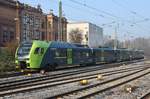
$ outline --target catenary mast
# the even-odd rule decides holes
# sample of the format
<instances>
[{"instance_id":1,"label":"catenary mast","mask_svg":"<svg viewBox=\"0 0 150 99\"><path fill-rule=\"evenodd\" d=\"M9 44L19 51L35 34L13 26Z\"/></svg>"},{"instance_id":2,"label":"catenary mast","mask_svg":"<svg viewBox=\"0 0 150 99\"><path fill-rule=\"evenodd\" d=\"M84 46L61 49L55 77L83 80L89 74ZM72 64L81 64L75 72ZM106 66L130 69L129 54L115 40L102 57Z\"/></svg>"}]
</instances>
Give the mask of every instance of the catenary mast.
<instances>
[{"instance_id":1,"label":"catenary mast","mask_svg":"<svg viewBox=\"0 0 150 99\"><path fill-rule=\"evenodd\" d=\"M59 17L58 30L58 41L62 41L62 34L63 36L62 31L62 4L61 0L59 0Z\"/></svg>"}]
</instances>

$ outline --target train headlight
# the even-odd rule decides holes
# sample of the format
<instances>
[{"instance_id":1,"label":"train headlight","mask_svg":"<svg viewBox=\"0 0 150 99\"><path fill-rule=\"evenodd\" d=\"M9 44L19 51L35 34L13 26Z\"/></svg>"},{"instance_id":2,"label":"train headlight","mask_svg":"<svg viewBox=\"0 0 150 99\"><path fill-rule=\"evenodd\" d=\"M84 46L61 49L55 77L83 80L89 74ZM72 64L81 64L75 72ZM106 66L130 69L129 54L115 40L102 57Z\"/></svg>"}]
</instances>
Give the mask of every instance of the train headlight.
<instances>
[{"instance_id":1,"label":"train headlight","mask_svg":"<svg viewBox=\"0 0 150 99\"><path fill-rule=\"evenodd\" d=\"M23 73L25 71L23 70L19 71Z\"/></svg>"},{"instance_id":2,"label":"train headlight","mask_svg":"<svg viewBox=\"0 0 150 99\"><path fill-rule=\"evenodd\" d=\"M29 63L29 60L26 60L26 63Z\"/></svg>"},{"instance_id":3,"label":"train headlight","mask_svg":"<svg viewBox=\"0 0 150 99\"><path fill-rule=\"evenodd\" d=\"M19 63L18 60L15 60L15 63L18 64Z\"/></svg>"},{"instance_id":4,"label":"train headlight","mask_svg":"<svg viewBox=\"0 0 150 99\"><path fill-rule=\"evenodd\" d=\"M19 69L21 67L17 66L16 65L16 69Z\"/></svg>"}]
</instances>

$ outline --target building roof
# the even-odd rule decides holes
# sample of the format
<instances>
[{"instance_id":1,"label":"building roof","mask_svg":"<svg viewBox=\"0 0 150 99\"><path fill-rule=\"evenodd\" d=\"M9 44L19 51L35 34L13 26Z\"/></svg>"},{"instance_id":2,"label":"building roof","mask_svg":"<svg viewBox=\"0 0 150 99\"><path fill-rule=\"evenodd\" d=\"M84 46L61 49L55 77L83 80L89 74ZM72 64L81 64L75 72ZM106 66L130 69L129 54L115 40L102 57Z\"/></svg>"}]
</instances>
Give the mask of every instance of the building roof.
<instances>
[{"instance_id":1,"label":"building roof","mask_svg":"<svg viewBox=\"0 0 150 99\"><path fill-rule=\"evenodd\" d=\"M87 21L76 21L74 22L70 22L67 24L74 24L87 23L91 23Z\"/></svg>"},{"instance_id":2,"label":"building roof","mask_svg":"<svg viewBox=\"0 0 150 99\"><path fill-rule=\"evenodd\" d=\"M100 28L103 28L101 27L100 26L90 22L86 21L77 21L75 22L68 22L68 24L84 24L85 23L86 24L93 25Z\"/></svg>"}]
</instances>

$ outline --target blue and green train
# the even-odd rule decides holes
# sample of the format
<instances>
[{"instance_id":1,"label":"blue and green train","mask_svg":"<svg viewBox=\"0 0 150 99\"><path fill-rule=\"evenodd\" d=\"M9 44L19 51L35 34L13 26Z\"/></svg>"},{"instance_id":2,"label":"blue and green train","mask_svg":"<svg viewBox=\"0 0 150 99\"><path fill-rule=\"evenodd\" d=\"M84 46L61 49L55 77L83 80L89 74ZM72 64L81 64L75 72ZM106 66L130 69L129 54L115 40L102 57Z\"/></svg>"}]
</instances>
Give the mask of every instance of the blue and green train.
<instances>
[{"instance_id":1,"label":"blue and green train","mask_svg":"<svg viewBox=\"0 0 150 99\"><path fill-rule=\"evenodd\" d=\"M71 66L71 65L75 66L79 65L84 66L82 65L94 64L107 63L125 61L139 59L145 58L144 57L143 51L135 50L120 49L114 50L111 48L95 48L81 47L65 42L52 41L46 42L48 41L43 41L33 40L35 41L27 42L22 42L18 48L17 47L15 58L16 59L15 62L21 69L27 69L46 70L53 70L57 68L58 67Z\"/></svg>"}]
</instances>

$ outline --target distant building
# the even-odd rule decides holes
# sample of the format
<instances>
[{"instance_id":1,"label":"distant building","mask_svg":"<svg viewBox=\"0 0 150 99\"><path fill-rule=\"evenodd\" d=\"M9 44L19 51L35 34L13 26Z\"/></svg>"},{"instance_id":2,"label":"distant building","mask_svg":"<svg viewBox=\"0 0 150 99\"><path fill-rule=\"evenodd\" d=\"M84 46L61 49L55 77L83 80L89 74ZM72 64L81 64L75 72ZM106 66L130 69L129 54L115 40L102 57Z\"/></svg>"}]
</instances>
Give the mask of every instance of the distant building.
<instances>
[{"instance_id":1,"label":"distant building","mask_svg":"<svg viewBox=\"0 0 150 99\"><path fill-rule=\"evenodd\" d=\"M32 40L43 40L47 38L45 38L46 32L46 15L43 14L42 10L38 4L37 8L32 7L25 4L23 4L21 9L20 16L21 16L20 19L20 27L21 25L20 29L21 41Z\"/></svg>"},{"instance_id":2,"label":"distant building","mask_svg":"<svg viewBox=\"0 0 150 99\"><path fill-rule=\"evenodd\" d=\"M103 45L103 29L100 27L96 25L89 22L75 22L71 23L68 23L67 26L67 41L70 42L69 35L70 32L75 29L79 29L82 33L82 37L83 39L81 43L81 44L88 45L90 47L98 47Z\"/></svg>"},{"instance_id":3,"label":"distant building","mask_svg":"<svg viewBox=\"0 0 150 99\"><path fill-rule=\"evenodd\" d=\"M104 44L109 42L113 40L112 37L112 36L107 35L103 35L103 42Z\"/></svg>"},{"instance_id":4,"label":"distant building","mask_svg":"<svg viewBox=\"0 0 150 99\"><path fill-rule=\"evenodd\" d=\"M21 42L21 41L37 39L39 40L43 40L45 39L44 35L46 34L46 17L43 13L39 5L37 8L26 5L28 4L23 4L19 2L17 2L13 0L0 0L0 46L5 46L5 43L8 43L12 41L17 41Z\"/></svg>"},{"instance_id":5,"label":"distant building","mask_svg":"<svg viewBox=\"0 0 150 99\"><path fill-rule=\"evenodd\" d=\"M14 0L0 0L0 47L3 46L5 46L5 44L11 42L11 41L15 41L20 42L28 40L58 40L58 17L52 14L48 14L48 15L43 13L41 8L39 4L37 7L32 7L26 4L20 3L19 1L17 2ZM65 41L66 41L67 20L66 18L62 18L62 32L63 30L62 36L62 40Z\"/></svg>"},{"instance_id":6,"label":"distant building","mask_svg":"<svg viewBox=\"0 0 150 99\"><path fill-rule=\"evenodd\" d=\"M57 41L59 38L59 37L57 37L61 35L57 33L59 33L58 28L59 17L56 16L52 13L51 13L47 15L47 35L48 39L47 37L48 40L53 40ZM62 22L61 20L62 26L62 32L60 40L61 39L63 41L67 41L67 19L63 17L62 18Z\"/></svg>"}]
</instances>

